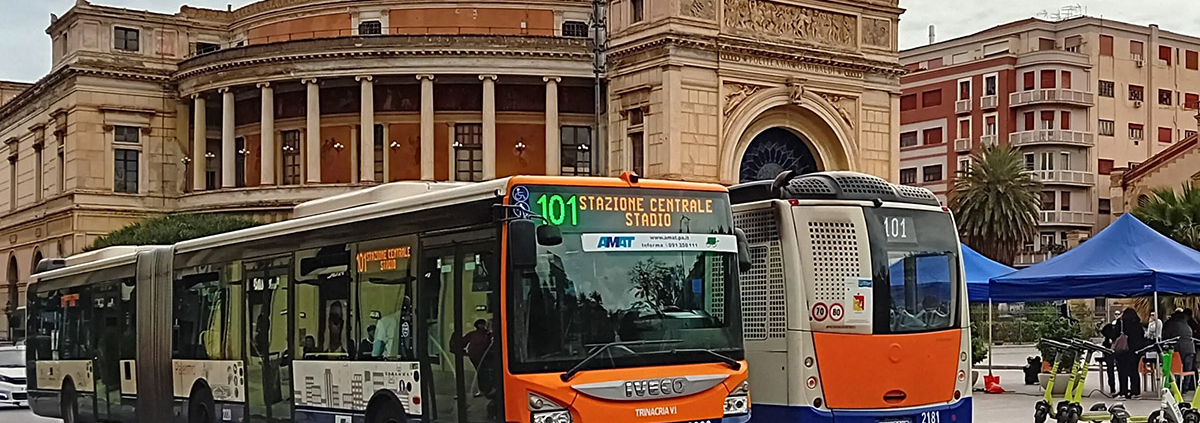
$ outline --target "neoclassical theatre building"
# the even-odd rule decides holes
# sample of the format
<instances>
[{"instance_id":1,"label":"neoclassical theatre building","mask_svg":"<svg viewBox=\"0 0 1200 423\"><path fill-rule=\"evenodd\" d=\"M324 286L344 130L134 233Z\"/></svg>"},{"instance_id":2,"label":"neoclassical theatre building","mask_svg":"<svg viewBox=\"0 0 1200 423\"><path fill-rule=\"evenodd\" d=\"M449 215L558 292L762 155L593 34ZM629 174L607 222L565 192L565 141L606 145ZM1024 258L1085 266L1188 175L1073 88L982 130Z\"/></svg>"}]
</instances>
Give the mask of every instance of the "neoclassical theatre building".
<instances>
[{"instance_id":1,"label":"neoclassical theatre building","mask_svg":"<svg viewBox=\"0 0 1200 423\"><path fill-rule=\"evenodd\" d=\"M267 221L285 220L296 203L386 182L434 183L479 181L516 174L611 175L630 169L646 177L732 183L774 177L780 170L857 170L896 180L899 94L896 0L610 0L492 0L265 0L227 11L184 6L174 15L114 8L79 0L65 15L49 17L54 61L50 73L32 84L0 81L0 141L7 160L0 160L0 252L7 276L0 285L6 313L20 306L32 267L40 258L75 254L105 233L147 216L171 212L239 213ZM6 325L0 325L0 340L10 335Z\"/></svg>"}]
</instances>

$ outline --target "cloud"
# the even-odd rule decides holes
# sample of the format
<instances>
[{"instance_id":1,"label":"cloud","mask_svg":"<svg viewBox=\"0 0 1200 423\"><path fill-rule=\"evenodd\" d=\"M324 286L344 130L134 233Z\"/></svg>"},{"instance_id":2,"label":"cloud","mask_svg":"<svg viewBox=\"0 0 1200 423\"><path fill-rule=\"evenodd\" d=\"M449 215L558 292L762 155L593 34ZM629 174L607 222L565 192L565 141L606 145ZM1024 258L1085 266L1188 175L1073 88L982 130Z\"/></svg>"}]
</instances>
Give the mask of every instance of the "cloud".
<instances>
[{"instance_id":1,"label":"cloud","mask_svg":"<svg viewBox=\"0 0 1200 423\"><path fill-rule=\"evenodd\" d=\"M971 34L1003 23L1035 16L1042 12L1055 12L1060 5L1056 3L1050 10L1043 0L1015 0L1001 1L979 0L901 0L900 6L908 10L901 18L900 31L900 48L905 49L920 46L928 42L928 25L936 25L937 40L945 40ZM0 0L0 28L5 28L5 36L0 39L0 80L36 81L49 71L51 58L50 38L44 33L51 13L62 15L74 4L75 0ZM1129 0L1095 0L1087 2L1077 0L1085 8L1087 14L1142 25L1156 23L1165 30L1200 36L1200 4L1194 0L1161 0L1136 2L1138 6L1131 8ZM200 7L223 9L231 2L235 8L253 2L250 0L192 0L185 2L174 0L92 0L96 4L169 13L177 12L182 4Z\"/></svg>"}]
</instances>

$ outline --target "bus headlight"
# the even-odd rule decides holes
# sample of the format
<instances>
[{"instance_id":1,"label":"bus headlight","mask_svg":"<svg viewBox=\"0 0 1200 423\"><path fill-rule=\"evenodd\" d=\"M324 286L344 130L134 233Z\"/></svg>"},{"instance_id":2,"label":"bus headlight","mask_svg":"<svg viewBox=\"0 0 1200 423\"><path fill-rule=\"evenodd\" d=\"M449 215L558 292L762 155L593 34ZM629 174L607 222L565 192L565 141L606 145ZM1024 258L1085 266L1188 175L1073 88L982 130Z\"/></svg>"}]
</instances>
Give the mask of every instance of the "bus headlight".
<instances>
[{"instance_id":1,"label":"bus headlight","mask_svg":"<svg viewBox=\"0 0 1200 423\"><path fill-rule=\"evenodd\" d=\"M749 412L749 398L746 396L729 396L725 399L724 406L724 414L727 416L745 414Z\"/></svg>"},{"instance_id":2,"label":"bus headlight","mask_svg":"<svg viewBox=\"0 0 1200 423\"><path fill-rule=\"evenodd\" d=\"M535 413L532 414L532 423L571 423L572 419L569 411L562 410L558 411Z\"/></svg>"}]
</instances>

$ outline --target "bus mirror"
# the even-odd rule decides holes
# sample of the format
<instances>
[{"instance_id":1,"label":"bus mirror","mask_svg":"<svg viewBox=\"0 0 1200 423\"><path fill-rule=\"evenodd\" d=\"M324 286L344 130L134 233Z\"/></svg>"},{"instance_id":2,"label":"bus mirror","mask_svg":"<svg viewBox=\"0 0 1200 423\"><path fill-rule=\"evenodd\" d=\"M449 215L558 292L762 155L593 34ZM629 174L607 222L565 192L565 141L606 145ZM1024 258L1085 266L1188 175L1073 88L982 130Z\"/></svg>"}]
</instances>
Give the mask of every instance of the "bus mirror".
<instances>
[{"instance_id":1,"label":"bus mirror","mask_svg":"<svg viewBox=\"0 0 1200 423\"><path fill-rule=\"evenodd\" d=\"M561 231L557 226L545 225L541 225L543 226L537 227L536 234L538 244L545 246L556 246L562 243Z\"/></svg>"},{"instance_id":2,"label":"bus mirror","mask_svg":"<svg viewBox=\"0 0 1200 423\"><path fill-rule=\"evenodd\" d=\"M508 222L508 243L507 250L513 267L520 268L531 268L536 266L537 262L537 235L541 232L535 229L535 224L532 220L526 219L518 219Z\"/></svg>"},{"instance_id":3,"label":"bus mirror","mask_svg":"<svg viewBox=\"0 0 1200 423\"><path fill-rule=\"evenodd\" d=\"M745 272L751 269L753 265L749 252L748 239L744 231L739 228L734 228L734 233L737 240L737 246L738 250L737 255L739 268L740 272Z\"/></svg>"}]
</instances>

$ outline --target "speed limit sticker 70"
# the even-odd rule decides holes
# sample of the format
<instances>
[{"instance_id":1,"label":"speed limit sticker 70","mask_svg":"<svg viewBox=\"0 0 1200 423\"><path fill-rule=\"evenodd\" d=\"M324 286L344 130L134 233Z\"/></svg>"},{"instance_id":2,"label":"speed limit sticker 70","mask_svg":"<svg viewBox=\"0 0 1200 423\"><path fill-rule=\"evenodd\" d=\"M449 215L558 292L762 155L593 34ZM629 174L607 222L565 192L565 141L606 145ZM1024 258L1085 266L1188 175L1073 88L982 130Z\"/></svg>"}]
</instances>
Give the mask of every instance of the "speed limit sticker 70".
<instances>
[{"instance_id":1,"label":"speed limit sticker 70","mask_svg":"<svg viewBox=\"0 0 1200 423\"><path fill-rule=\"evenodd\" d=\"M813 320L820 322L825 320L828 316L829 310L825 303L819 302L814 304L811 311L811 316Z\"/></svg>"}]
</instances>

